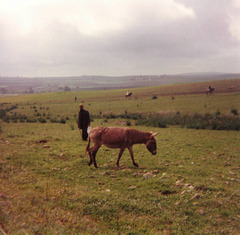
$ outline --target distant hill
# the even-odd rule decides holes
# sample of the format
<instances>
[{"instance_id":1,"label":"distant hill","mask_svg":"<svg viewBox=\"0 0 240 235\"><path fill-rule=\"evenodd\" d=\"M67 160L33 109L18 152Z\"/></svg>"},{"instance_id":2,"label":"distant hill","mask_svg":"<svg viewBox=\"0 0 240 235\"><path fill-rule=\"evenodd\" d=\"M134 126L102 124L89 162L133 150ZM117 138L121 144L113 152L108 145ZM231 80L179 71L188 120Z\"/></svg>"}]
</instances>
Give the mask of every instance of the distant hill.
<instances>
[{"instance_id":1,"label":"distant hill","mask_svg":"<svg viewBox=\"0 0 240 235\"><path fill-rule=\"evenodd\" d=\"M24 77L0 77L0 94L32 93L49 92L65 91L90 90L116 89L125 88L129 88L144 87L175 84L191 83L207 81L238 79L240 78L240 73L231 74L225 73L185 73L187 74L169 75L144 75L122 76L94 76L88 75L69 77Z\"/></svg>"}]
</instances>

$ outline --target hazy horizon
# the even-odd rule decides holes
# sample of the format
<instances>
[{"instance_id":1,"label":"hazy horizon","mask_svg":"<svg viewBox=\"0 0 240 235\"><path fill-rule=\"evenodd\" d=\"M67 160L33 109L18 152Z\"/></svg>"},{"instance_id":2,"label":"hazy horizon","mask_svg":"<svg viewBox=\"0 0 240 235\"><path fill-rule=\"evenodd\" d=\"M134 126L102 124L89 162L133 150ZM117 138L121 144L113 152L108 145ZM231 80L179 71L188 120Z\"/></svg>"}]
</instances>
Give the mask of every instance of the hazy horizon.
<instances>
[{"instance_id":1,"label":"hazy horizon","mask_svg":"<svg viewBox=\"0 0 240 235\"><path fill-rule=\"evenodd\" d=\"M110 75L98 74L92 75L94 74L75 75L54 76L8 76L0 75L0 78L43 78L72 78L91 77L107 77L111 78L126 77L161 77L168 76L166 77L177 76L195 76L200 75L198 76L205 75L229 75L239 75L240 77L240 73L230 73L210 71L208 72L187 72L172 74L137 74L119 75Z\"/></svg>"}]
</instances>

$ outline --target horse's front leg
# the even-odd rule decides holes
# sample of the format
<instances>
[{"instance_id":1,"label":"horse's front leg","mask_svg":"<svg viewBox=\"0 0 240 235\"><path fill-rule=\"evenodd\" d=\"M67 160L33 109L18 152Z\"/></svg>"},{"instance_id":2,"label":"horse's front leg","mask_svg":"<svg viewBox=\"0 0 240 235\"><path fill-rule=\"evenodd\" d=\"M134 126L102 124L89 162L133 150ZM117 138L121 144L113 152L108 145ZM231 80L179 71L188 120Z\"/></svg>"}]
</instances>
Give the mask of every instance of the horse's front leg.
<instances>
[{"instance_id":1,"label":"horse's front leg","mask_svg":"<svg viewBox=\"0 0 240 235\"><path fill-rule=\"evenodd\" d=\"M120 150L116 164L118 166L119 166L119 162L122 155L125 149L126 148L121 148Z\"/></svg>"},{"instance_id":2,"label":"horse's front leg","mask_svg":"<svg viewBox=\"0 0 240 235\"><path fill-rule=\"evenodd\" d=\"M134 159L132 147L128 147L129 152L132 160L133 165L137 167L139 167L139 166L135 161Z\"/></svg>"}]
</instances>

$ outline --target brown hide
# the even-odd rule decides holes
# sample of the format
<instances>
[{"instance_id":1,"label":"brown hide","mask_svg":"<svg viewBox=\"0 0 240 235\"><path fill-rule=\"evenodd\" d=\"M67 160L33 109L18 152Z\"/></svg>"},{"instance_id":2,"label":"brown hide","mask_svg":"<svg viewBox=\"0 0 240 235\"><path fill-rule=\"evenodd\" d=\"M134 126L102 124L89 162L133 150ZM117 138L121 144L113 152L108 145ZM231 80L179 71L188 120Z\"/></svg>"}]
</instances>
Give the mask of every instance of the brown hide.
<instances>
[{"instance_id":1,"label":"brown hide","mask_svg":"<svg viewBox=\"0 0 240 235\"><path fill-rule=\"evenodd\" d=\"M154 155L156 154L156 141L154 136L158 135L150 132L143 132L130 128L105 127L97 127L92 129L89 135L88 142L85 153L88 152L90 160L89 165L93 162L95 167L97 167L96 160L96 155L99 148L103 145L109 148L119 148L120 150L118 157L117 164L119 167L119 161L121 157L124 150L128 147L132 161L135 166L139 166L134 160L132 148L133 144L145 144L148 150ZM90 141L92 140L94 145L90 149Z\"/></svg>"}]
</instances>

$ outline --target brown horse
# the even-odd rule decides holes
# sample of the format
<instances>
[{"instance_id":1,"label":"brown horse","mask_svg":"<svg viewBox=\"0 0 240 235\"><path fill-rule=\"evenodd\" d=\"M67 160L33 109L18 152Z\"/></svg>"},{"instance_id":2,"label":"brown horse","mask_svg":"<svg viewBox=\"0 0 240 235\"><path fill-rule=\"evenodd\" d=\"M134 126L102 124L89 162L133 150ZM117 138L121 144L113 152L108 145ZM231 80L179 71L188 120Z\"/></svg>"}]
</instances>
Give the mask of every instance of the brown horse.
<instances>
[{"instance_id":1,"label":"brown horse","mask_svg":"<svg viewBox=\"0 0 240 235\"><path fill-rule=\"evenodd\" d=\"M215 90L215 88L209 87L208 89L207 87L206 94L207 95L213 94L213 93Z\"/></svg>"},{"instance_id":2,"label":"brown horse","mask_svg":"<svg viewBox=\"0 0 240 235\"><path fill-rule=\"evenodd\" d=\"M132 147L135 144L145 144L148 151L155 155L157 152L156 139L154 138L158 133L153 134L152 132L144 132L140 131L130 128L106 127L98 127L91 129L88 139L88 142L86 147L85 154L88 152L90 161L89 162L89 167L93 163L97 169L96 159L96 155L100 147L104 145L109 148L119 148L120 150L117 161L117 166L119 166L119 162L121 157L123 153L126 148L128 149L134 166L138 167L138 165L134 159ZM90 140L95 144L90 148Z\"/></svg>"},{"instance_id":3,"label":"brown horse","mask_svg":"<svg viewBox=\"0 0 240 235\"><path fill-rule=\"evenodd\" d=\"M125 96L126 97L131 97L132 96L132 92L127 92Z\"/></svg>"}]
</instances>

